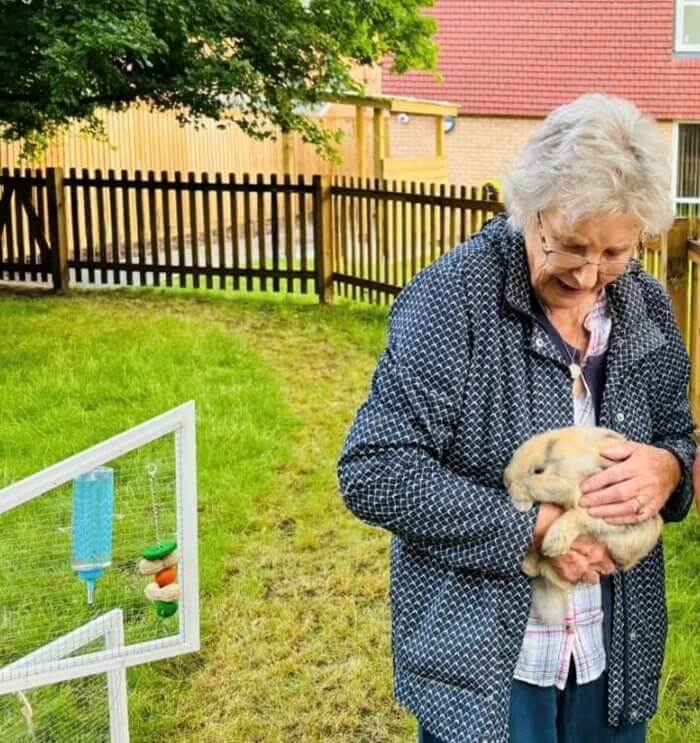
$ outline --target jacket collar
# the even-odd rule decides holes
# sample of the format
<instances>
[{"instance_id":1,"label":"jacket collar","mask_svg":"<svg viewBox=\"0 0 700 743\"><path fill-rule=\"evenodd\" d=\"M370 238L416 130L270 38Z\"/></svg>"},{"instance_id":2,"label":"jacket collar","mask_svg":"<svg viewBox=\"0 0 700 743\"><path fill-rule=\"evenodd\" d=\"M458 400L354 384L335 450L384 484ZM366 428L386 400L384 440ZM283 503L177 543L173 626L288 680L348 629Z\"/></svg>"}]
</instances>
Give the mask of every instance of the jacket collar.
<instances>
[{"instance_id":1,"label":"jacket collar","mask_svg":"<svg viewBox=\"0 0 700 743\"><path fill-rule=\"evenodd\" d=\"M511 231L504 217L500 217L493 221L499 220L503 224L494 224L494 230L498 229L501 233L501 239L500 243L505 249L504 253L505 267L504 302L518 312L532 318L533 314L531 304L531 288L523 233L516 231Z\"/></svg>"}]
</instances>

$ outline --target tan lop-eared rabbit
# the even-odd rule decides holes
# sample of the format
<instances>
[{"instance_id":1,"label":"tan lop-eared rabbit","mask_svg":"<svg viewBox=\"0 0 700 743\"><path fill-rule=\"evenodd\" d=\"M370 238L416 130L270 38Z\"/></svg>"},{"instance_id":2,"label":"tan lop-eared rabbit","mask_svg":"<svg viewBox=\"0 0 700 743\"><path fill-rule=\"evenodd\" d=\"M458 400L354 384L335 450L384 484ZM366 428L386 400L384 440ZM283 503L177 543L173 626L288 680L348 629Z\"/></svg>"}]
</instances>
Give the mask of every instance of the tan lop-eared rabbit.
<instances>
[{"instance_id":1,"label":"tan lop-eared rabbit","mask_svg":"<svg viewBox=\"0 0 700 743\"><path fill-rule=\"evenodd\" d=\"M579 485L585 478L614 464L600 455L601 450L613 447L626 439L618 433L599 427L574 426L546 432L529 439L516 450L504 473L504 482L516 508L521 511L529 511L535 502L557 504L566 510L548 529L541 547L542 556L530 550L523 561L523 571L532 578L533 606L538 616L549 625L562 623L568 607L567 591L573 587L554 572L548 558L565 554L578 536L587 535L606 545L619 568L626 572L653 549L660 535L663 520L658 515L637 524L613 525L600 518L590 517L586 509L579 506L580 492Z\"/></svg>"}]
</instances>

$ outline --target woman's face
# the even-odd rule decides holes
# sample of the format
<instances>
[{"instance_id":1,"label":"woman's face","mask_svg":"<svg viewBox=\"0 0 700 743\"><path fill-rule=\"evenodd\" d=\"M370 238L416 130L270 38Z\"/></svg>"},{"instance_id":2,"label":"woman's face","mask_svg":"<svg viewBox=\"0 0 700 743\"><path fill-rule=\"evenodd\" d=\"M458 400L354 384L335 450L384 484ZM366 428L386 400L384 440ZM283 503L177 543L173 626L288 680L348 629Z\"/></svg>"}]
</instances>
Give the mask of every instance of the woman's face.
<instances>
[{"instance_id":1,"label":"woman's face","mask_svg":"<svg viewBox=\"0 0 700 743\"><path fill-rule=\"evenodd\" d=\"M532 286L539 299L551 310L575 309L582 306L588 309L593 305L601 289L618 277L604 274L595 265L587 264L579 268L561 268L554 266L552 256L548 259L543 248L577 255L595 263L606 261L624 262L632 258L642 232L642 222L630 213L596 216L571 225L558 207L541 212L541 223L546 245L544 245L537 222L526 232L526 248Z\"/></svg>"}]
</instances>

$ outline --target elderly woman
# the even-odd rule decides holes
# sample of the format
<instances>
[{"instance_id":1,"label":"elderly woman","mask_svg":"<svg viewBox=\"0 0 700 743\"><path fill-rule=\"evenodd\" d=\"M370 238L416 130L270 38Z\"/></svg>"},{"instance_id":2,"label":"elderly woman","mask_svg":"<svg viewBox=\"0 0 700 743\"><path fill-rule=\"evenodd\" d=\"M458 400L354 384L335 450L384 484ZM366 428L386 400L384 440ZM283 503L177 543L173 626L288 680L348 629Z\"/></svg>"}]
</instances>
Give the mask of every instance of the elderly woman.
<instances>
[{"instance_id":1,"label":"elderly woman","mask_svg":"<svg viewBox=\"0 0 700 743\"><path fill-rule=\"evenodd\" d=\"M693 423L686 394L690 366L666 291L633 260L642 237L666 230L672 219L667 146L650 122L628 101L590 94L554 111L529 140L505 183L506 214L489 221L477 235L421 272L399 295L391 311L388 344L373 376L369 397L357 413L340 458L339 477L344 501L359 518L393 532L391 556L392 641L396 698L419 718L421 741L537 743L644 740L647 720L655 713L666 631L663 555L661 543L629 573L618 573L602 545L580 539L568 554L554 561L559 574L574 584L564 625L547 626L531 610L530 584L520 567L528 547L537 547L560 511L549 503L524 514L515 510L502 485L503 470L516 447L534 434L575 423L604 425L625 435L629 441L604 453L616 464L583 483L588 513L615 523L634 523L660 513L666 522L683 519L692 501Z\"/></svg>"}]
</instances>

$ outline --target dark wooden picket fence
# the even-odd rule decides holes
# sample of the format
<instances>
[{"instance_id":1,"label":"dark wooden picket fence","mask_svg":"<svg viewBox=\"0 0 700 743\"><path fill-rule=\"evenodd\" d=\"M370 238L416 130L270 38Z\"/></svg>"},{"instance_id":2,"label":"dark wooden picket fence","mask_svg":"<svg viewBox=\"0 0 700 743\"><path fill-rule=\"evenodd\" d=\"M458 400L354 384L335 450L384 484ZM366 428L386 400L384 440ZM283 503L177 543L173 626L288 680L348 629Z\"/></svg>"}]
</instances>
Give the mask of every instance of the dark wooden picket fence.
<instances>
[{"instance_id":1,"label":"dark wooden picket fence","mask_svg":"<svg viewBox=\"0 0 700 743\"><path fill-rule=\"evenodd\" d=\"M317 294L321 302L331 301L334 293L371 302L389 302L412 275L480 227L484 219L502 208L491 193L479 199L475 190L354 179L331 182L328 177L300 178L222 175L169 174L85 171L50 169L46 171L1 171L0 176L0 279L49 283L59 290L73 284L182 287Z\"/></svg>"},{"instance_id":2,"label":"dark wooden picket fence","mask_svg":"<svg viewBox=\"0 0 700 743\"><path fill-rule=\"evenodd\" d=\"M503 209L494 190L489 188L482 189L421 183L342 178L336 181L330 189L333 203L333 279L337 292L344 296L373 303L388 303L416 273L479 230L484 222Z\"/></svg>"},{"instance_id":3,"label":"dark wooden picket fence","mask_svg":"<svg viewBox=\"0 0 700 743\"><path fill-rule=\"evenodd\" d=\"M199 179L191 172L184 181L179 172L171 179L163 172L158 179L152 171L144 178L138 170L131 178L125 171L118 177L110 171L105 179L101 173L77 175L72 171L64 181L69 203L70 243L68 263L75 271L76 281L94 283L99 278L100 283L181 286L242 290L280 291L283 283L287 292L298 290L306 294L317 280L315 272L321 265L314 247L321 241L315 216L320 195L321 178L307 184L302 177L294 184L288 176L280 183L274 175L266 183L260 175L254 183L247 174L239 183L232 173L226 179L219 173L211 182L205 173Z\"/></svg>"},{"instance_id":4,"label":"dark wooden picket fence","mask_svg":"<svg viewBox=\"0 0 700 743\"><path fill-rule=\"evenodd\" d=\"M55 262L61 253L53 248L60 243L58 216L62 210L61 204L62 192L56 181L56 171L52 170L43 175L40 171L15 171L11 176L7 170L3 170L0 179L2 190L0 198L0 279L41 282L53 281L54 285L60 287L65 283L61 274L61 267Z\"/></svg>"},{"instance_id":5,"label":"dark wooden picket fence","mask_svg":"<svg viewBox=\"0 0 700 743\"><path fill-rule=\"evenodd\" d=\"M336 295L377 304L389 303L417 272L480 229L484 221L503 209L493 191L410 183L346 179L331 181L329 177L298 178L214 176L187 174L107 172L15 171L0 170L0 280L35 282L61 290L71 285L116 286L159 286L311 294L328 303ZM645 268L668 287L694 368L689 391L697 417L700 412L700 244L689 239L689 219L678 219L672 231L657 241L647 243L642 259Z\"/></svg>"}]
</instances>

